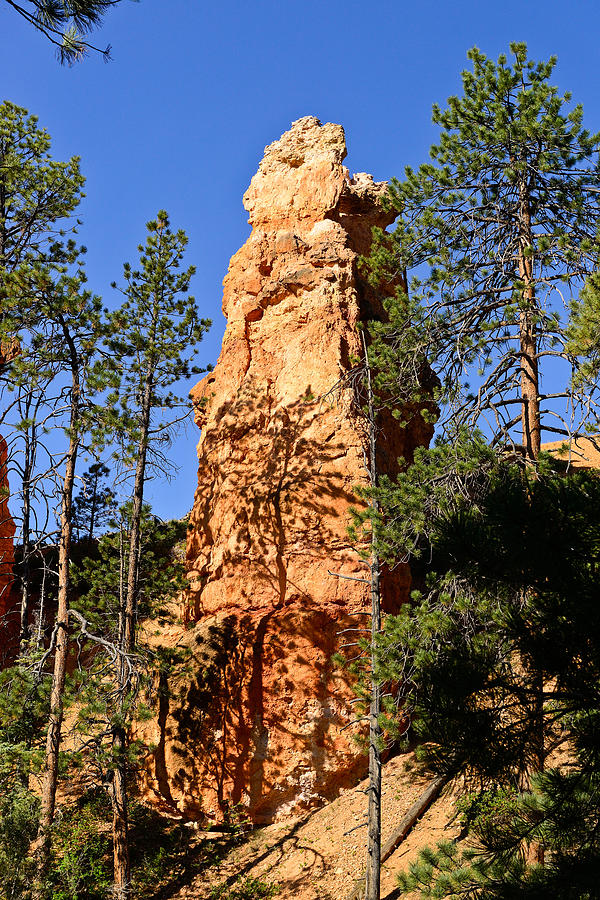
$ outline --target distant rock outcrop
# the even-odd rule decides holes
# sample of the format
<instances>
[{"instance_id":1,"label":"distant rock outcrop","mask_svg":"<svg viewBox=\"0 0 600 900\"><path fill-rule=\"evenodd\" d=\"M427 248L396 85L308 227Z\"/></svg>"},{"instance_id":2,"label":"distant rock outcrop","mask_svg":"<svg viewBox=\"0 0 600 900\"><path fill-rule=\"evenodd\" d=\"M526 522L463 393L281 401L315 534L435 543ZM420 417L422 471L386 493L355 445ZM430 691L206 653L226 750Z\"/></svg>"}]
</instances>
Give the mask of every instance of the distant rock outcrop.
<instances>
[{"instance_id":1,"label":"distant rock outcrop","mask_svg":"<svg viewBox=\"0 0 600 900\"><path fill-rule=\"evenodd\" d=\"M549 453L567 465L576 468L600 469L600 435L595 435L591 438L585 437L575 438L568 440L549 442L542 444L542 450Z\"/></svg>"},{"instance_id":2,"label":"distant rock outcrop","mask_svg":"<svg viewBox=\"0 0 600 900\"><path fill-rule=\"evenodd\" d=\"M385 227L394 217L380 205L385 186L362 174L351 177L342 163L347 151L342 127L306 116L268 148L244 198L253 233L232 259L224 284L223 310L228 321L218 365L192 392L200 428L198 486L191 518L187 552L189 575L186 643L193 656L171 682L171 698L163 700L156 732L154 792L184 812L221 818L240 803L255 821L266 821L328 800L364 770L365 759L352 738L352 686L332 662L342 629L365 621L370 602L365 584L332 576L330 572L363 577L366 571L347 535L349 505L357 502L352 489L365 480L362 428L349 387L334 396L331 391L362 351L357 324L382 312L378 301L358 276L358 257L369 250L372 225ZM414 447L430 438L430 428L417 417L413 426L388 433L383 467L394 472L399 455L410 459ZM396 606L406 595L408 576L404 570L388 580L387 602Z\"/></svg>"}]
</instances>

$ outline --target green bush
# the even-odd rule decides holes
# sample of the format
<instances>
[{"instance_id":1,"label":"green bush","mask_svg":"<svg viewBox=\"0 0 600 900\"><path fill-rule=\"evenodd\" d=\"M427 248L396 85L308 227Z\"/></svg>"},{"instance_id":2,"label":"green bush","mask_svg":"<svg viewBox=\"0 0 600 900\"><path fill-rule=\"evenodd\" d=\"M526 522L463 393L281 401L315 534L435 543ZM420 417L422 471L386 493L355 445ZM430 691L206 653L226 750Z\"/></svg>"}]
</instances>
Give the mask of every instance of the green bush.
<instances>
[{"instance_id":1,"label":"green bush","mask_svg":"<svg viewBox=\"0 0 600 900\"><path fill-rule=\"evenodd\" d=\"M39 799L24 788L14 790L12 795L4 797L0 805L0 899L5 900L15 900L26 896L30 885L33 873L33 861L29 853L29 847L37 832L39 812Z\"/></svg>"},{"instance_id":2,"label":"green bush","mask_svg":"<svg viewBox=\"0 0 600 900\"><path fill-rule=\"evenodd\" d=\"M53 839L53 861L50 879L53 900L103 900L108 895L112 880L109 831L103 822L104 809L99 808L96 797L83 804L79 803L63 812L57 823Z\"/></svg>"}]
</instances>

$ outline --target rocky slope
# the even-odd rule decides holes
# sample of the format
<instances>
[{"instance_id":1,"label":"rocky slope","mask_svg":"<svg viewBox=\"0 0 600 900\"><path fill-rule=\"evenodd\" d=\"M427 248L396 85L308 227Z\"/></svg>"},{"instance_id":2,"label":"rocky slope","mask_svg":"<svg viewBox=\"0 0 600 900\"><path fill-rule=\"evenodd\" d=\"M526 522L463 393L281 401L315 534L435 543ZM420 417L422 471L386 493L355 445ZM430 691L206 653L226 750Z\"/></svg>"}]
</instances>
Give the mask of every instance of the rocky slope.
<instances>
[{"instance_id":1,"label":"rocky slope","mask_svg":"<svg viewBox=\"0 0 600 900\"><path fill-rule=\"evenodd\" d=\"M352 688L331 660L344 628L365 624L369 601L366 585L330 574L364 577L365 567L347 537L348 507L357 501L352 489L365 480L363 428L351 388L335 389L361 352L358 323L381 313L381 306L358 277L358 257L368 251L372 225L385 226L392 218L380 205L384 187L362 173L351 178L343 163L346 151L343 127L306 116L268 148L244 198L253 233L232 259L224 284L223 310L228 323L218 365L192 392L202 433L198 447L199 473L187 548L189 591L184 603L188 631L183 639L192 659L171 679L172 699L164 698L153 736L156 746L151 790L167 805L191 815L221 818L239 803L260 823L323 803L353 781L364 768L364 759L352 738ZM409 458L415 445L428 439L428 428L418 419L412 427L390 431L380 466L394 472L399 455ZM407 574L402 572L387 580L385 599L392 608L406 596Z\"/></svg>"},{"instance_id":2,"label":"rocky slope","mask_svg":"<svg viewBox=\"0 0 600 900\"><path fill-rule=\"evenodd\" d=\"M321 809L300 817L257 829L240 846L219 857L225 841L190 829L190 845L197 841L200 849L212 844L217 862L198 873L180 877L181 888L169 895L175 900L209 900L214 888L226 886L231 890L248 879L257 879L278 887L277 900L349 900L364 877L366 861L366 781L343 791L338 798ZM397 874L407 870L426 846L434 847L438 841L457 839L461 827L456 818L455 793L452 786L447 786L437 800L426 810L396 849L383 863L381 875L381 900L397 900ZM414 802L424 793L431 780L415 771L413 753L404 753L384 764L382 790L382 842L384 846Z\"/></svg>"}]
</instances>

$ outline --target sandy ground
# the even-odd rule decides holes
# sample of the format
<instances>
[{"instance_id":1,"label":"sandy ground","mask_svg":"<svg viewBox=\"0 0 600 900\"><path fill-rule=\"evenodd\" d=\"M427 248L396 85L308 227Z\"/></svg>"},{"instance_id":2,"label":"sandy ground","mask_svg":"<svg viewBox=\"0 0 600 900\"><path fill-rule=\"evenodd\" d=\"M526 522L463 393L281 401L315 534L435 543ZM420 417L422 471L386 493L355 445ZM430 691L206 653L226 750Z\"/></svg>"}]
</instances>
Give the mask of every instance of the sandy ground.
<instances>
[{"instance_id":1,"label":"sandy ground","mask_svg":"<svg viewBox=\"0 0 600 900\"><path fill-rule=\"evenodd\" d=\"M225 882L232 885L238 877L260 877L279 886L278 898L284 900L346 900L357 880L364 874L366 831L366 781L354 788L344 791L336 800L305 818L286 821L262 828L253 833L245 844L233 850L217 865L205 871L174 895L175 900L204 900L209 897L212 888ZM458 826L451 821L454 813L454 797L447 788L382 867L381 900L392 900L396 895L396 876L415 858L422 847L458 835ZM383 843L391 835L406 812L428 785L429 780L413 772L413 755L408 753L394 758L384 766L382 799Z\"/></svg>"}]
</instances>

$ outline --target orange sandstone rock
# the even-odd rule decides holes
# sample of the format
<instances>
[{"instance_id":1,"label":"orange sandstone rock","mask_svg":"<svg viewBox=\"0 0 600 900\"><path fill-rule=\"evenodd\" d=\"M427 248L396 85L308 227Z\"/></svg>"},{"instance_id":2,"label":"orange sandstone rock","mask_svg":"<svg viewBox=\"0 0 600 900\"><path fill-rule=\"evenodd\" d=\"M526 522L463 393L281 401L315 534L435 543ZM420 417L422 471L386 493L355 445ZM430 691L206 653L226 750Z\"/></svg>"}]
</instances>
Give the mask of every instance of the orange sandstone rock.
<instances>
[{"instance_id":1,"label":"orange sandstone rock","mask_svg":"<svg viewBox=\"0 0 600 900\"><path fill-rule=\"evenodd\" d=\"M268 148L244 198L253 233L232 259L224 284L223 310L228 323L217 368L191 392L200 428L198 486L191 518L188 544L189 590L186 599L189 630L182 640L193 656L170 683L175 697L163 700L155 736L153 789L162 800L188 814L222 817L240 803L255 821L266 821L328 800L365 770L365 759L352 738L352 687L331 661L344 628L368 623L369 595L364 583L336 578L331 572L364 578L366 571L347 535L349 505L357 502L353 487L365 482L363 429L350 388L334 389L362 351L357 324L382 310L358 275L358 256L368 251L372 225L385 227L394 217L380 206L385 186L362 174L351 177L342 163L346 152L343 127L306 116ZM430 439L428 427L419 420L412 430L397 427L387 435L386 471L395 471L399 455L409 458L415 445ZM406 595L408 574L401 572L387 582L386 603L395 609Z\"/></svg>"},{"instance_id":2,"label":"orange sandstone rock","mask_svg":"<svg viewBox=\"0 0 600 900\"><path fill-rule=\"evenodd\" d=\"M571 441L566 440L543 443L542 450L550 453L570 466L576 468L581 468L596 469L600 468L600 452L598 449L598 435L594 439L586 438L576 438Z\"/></svg>"}]
</instances>

